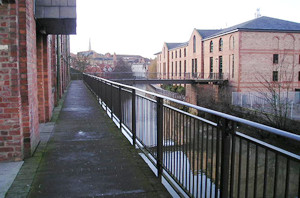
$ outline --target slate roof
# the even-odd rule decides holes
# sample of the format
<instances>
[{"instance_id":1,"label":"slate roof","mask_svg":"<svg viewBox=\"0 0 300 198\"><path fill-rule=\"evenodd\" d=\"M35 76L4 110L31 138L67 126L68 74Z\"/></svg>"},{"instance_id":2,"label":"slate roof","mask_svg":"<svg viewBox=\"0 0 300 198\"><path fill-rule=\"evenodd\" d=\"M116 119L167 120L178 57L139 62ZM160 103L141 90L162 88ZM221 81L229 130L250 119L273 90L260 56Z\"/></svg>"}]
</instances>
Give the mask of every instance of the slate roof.
<instances>
[{"instance_id":1,"label":"slate roof","mask_svg":"<svg viewBox=\"0 0 300 198\"><path fill-rule=\"evenodd\" d=\"M222 31L222 29L216 30L205 30L197 29L198 33L201 35L202 39L204 39L211 36L212 35L213 35L221 31Z\"/></svg>"},{"instance_id":2,"label":"slate roof","mask_svg":"<svg viewBox=\"0 0 300 198\"><path fill-rule=\"evenodd\" d=\"M291 32L300 33L300 23L292 22L284 20L269 17L263 16L237 25L224 29L219 30L219 31L206 37L207 38L209 38L228 33L234 31L253 31L274 32Z\"/></svg>"},{"instance_id":3,"label":"slate roof","mask_svg":"<svg viewBox=\"0 0 300 198\"><path fill-rule=\"evenodd\" d=\"M174 49L179 47L183 47L188 45L188 42L183 42L185 43L166 43L167 46L169 50Z\"/></svg>"}]
</instances>

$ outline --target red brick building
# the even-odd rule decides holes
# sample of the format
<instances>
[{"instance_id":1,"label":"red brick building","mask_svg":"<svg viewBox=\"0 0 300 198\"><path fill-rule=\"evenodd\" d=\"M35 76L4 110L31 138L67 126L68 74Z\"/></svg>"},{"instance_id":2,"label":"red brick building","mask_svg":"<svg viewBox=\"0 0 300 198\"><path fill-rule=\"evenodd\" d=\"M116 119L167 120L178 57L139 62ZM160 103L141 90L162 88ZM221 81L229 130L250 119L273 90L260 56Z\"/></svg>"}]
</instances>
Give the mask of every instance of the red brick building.
<instances>
[{"instance_id":1,"label":"red brick building","mask_svg":"<svg viewBox=\"0 0 300 198\"><path fill-rule=\"evenodd\" d=\"M164 43L162 51L156 54L157 56L158 73L165 74L174 77L183 77L185 72L198 77L201 76L208 78L213 75L222 76L223 79L227 79L233 91L244 92L254 91L255 89L264 87L260 81L266 80L270 82L275 81L283 83L289 82L291 87L291 91L296 91L300 89L300 24L270 17L260 17L225 29L211 30L194 29L188 41L184 43ZM288 73L289 79L283 77Z\"/></svg>"},{"instance_id":2,"label":"red brick building","mask_svg":"<svg viewBox=\"0 0 300 198\"><path fill-rule=\"evenodd\" d=\"M62 95L69 82L69 34L76 34L76 2L71 0L61 1L52 3L46 0L2 0L0 6L0 161L17 161L27 157L31 156L40 140L39 135L39 124L50 121L53 109L57 101Z\"/></svg>"}]
</instances>

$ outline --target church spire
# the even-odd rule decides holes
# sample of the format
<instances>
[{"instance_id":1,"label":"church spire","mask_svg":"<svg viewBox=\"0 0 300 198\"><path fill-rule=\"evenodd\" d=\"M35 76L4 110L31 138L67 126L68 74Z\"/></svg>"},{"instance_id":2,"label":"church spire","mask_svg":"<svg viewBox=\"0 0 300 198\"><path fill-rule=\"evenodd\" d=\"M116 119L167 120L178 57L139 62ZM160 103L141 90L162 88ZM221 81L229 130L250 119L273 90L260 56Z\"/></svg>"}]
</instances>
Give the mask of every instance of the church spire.
<instances>
[{"instance_id":1,"label":"church spire","mask_svg":"<svg viewBox=\"0 0 300 198\"><path fill-rule=\"evenodd\" d=\"M89 51L91 51L92 50L91 45L91 38L89 38Z\"/></svg>"}]
</instances>

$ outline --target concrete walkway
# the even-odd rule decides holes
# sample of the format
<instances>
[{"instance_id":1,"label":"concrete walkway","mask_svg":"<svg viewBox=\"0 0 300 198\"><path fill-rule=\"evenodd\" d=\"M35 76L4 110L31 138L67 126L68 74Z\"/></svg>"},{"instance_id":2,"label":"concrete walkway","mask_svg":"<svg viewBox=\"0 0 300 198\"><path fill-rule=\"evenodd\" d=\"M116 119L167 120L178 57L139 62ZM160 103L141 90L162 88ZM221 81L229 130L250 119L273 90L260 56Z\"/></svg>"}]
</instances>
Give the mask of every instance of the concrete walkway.
<instances>
[{"instance_id":1,"label":"concrete walkway","mask_svg":"<svg viewBox=\"0 0 300 198\"><path fill-rule=\"evenodd\" d=\"M53 135L50 139L43 155L38 169L29 193L29 197L99 197L171 197L164 187L140 157L135 149L129 143L100 107L91 93L85 86L82 81L72 81L70 86L61 112L55 127Z\"/></svg>"}]
</instances>

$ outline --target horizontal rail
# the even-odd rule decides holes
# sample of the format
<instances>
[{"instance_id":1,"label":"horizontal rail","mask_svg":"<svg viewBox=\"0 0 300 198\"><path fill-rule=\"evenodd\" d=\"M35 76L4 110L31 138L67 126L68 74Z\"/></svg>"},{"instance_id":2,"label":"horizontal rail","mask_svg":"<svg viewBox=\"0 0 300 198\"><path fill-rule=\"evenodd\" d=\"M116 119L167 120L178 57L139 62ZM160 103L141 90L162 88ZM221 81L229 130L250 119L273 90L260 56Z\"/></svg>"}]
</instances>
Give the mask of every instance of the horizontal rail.
<instances>
[{"instance_id":1,"label":"horizontal rail","mask_svg":"<svg viewBox=\"0 0 300 198\"><path fill-rule=\"evenodd\" d=\"M128 85L123 84L105 79L88 74L91 77L95 78L100 79L105 82L106 82L119 86L125 87L130 89L134 89L137 91L152 95L153 96L162 98L185 106L190 107L203 112L218 116L227 119L243 124L248 125L255 128L263 130L267 132L275 134L284 137L289 138L293 140L300 141L300 135L295 134L285 131L268 126L258 123L244 119L240 118L220 112L202 107L185 102L162 95L147 91Z\"/></svg>"}]
</instances>

